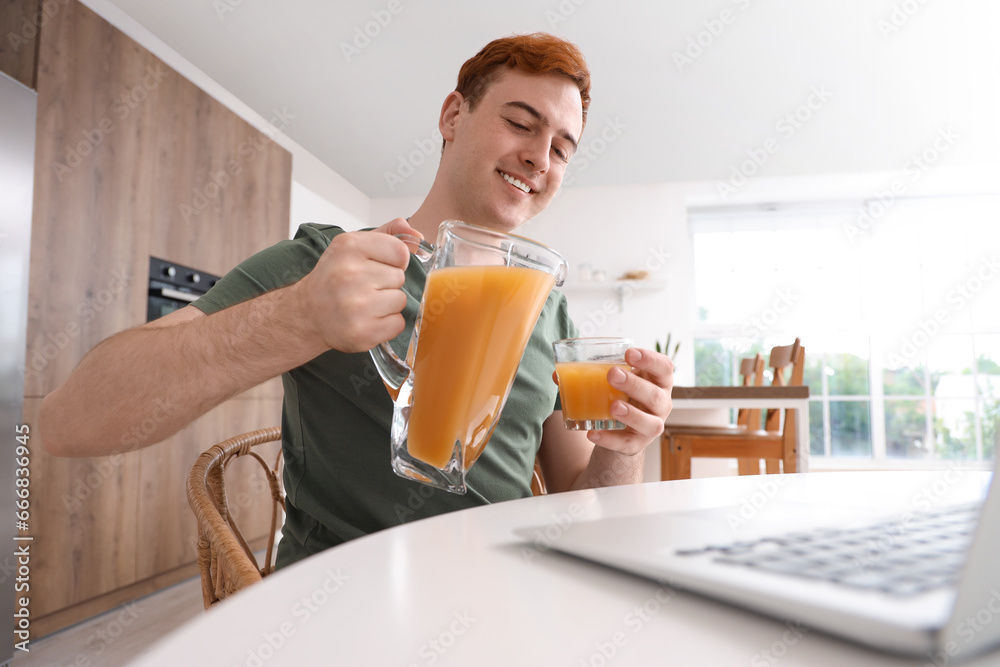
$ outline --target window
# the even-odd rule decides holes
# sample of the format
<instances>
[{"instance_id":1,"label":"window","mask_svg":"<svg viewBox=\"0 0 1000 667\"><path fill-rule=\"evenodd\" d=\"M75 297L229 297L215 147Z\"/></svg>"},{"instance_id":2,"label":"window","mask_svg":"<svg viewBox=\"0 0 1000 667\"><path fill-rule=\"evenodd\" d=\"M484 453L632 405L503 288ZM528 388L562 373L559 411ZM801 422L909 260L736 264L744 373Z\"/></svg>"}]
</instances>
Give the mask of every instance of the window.
<instances>
[{"instance_id":1,"label":"window","mask_svg":"<svg viewBox=\"0 0 1000 667\"><path fill-rule=\"evenodd\" d=\"M806 381L810 388L810 451L812 456L883 460L904 459L984 461L994 459L1000 430L1000 196L895 200L885 205L875 200L854 205L837 204L706 209L690 212L694 237L697 320L695 327L696 382L703 385L736 383L740 358L801 338L806 350Z\"/></svg>"}]
</instances>

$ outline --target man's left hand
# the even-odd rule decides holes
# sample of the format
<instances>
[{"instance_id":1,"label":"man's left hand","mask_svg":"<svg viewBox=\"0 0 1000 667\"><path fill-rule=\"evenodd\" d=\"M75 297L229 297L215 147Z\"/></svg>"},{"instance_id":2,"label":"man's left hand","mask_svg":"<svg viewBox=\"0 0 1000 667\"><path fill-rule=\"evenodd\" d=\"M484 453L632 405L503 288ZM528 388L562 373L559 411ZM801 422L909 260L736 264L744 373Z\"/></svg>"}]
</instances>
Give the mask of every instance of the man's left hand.
<instances>
[{"instance_id":1,"label":"man's left hand","mask_svg":"<svg viewBox=\"0 0 1000 667\"><path fill-rule=\"evenodd\" d=\"M616 431L588 431L588 438L597 446L629 455L639 454L655 439L661 435L664 429L664 423L672 408L671 392L673 384L673 362L666 355L642 348L630 348L625 355L625 361L635 372L627 372L617 367L609 371L608 379L612 387L624 392L629 398L628 402L617 400L611 406L611 416L626 425L627 429Z\"/></svg>"}]
</instances>

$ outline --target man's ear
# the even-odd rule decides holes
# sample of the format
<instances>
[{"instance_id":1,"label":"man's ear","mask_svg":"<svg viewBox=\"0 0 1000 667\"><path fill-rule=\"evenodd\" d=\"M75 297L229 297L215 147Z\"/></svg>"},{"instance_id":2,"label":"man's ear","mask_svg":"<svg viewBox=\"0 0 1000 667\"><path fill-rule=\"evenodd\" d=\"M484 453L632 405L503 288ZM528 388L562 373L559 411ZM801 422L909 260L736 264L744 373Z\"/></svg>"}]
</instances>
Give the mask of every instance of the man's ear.
<instances>
[{"instance_id":1,"label":"man's ear","mask_svg":"<svg viewBox=\"0 0 1000 667\"><path fill-rule=\"evenodd\" d=\"M439 129L445 141L453 141L456 127L463 108L464 96L457 91L452 91L446 98L442 106L439 122Z\"/></svg>"}]
</instances>

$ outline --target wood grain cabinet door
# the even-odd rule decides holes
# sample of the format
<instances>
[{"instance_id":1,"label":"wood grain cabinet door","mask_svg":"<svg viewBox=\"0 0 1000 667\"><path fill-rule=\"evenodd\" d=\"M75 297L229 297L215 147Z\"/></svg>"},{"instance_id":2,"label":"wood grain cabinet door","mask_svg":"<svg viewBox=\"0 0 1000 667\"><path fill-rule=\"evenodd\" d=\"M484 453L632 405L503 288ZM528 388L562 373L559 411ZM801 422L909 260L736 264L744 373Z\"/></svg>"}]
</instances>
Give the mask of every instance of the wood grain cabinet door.
<instances>
[{"instance_id":1,"label":"wood grain cabinet door","mask_svg":"<svg viewBox=\"0 0 1000 667\"><path fill-rule=\"evenodd\" d=\"M251 254L287 237L291 182L291 155L77 1L67 0L39 31L37 144L25 377L26 419L33 419L42 398L61 384L89 350L110 335L145 322L149 256L155 256L221 275ZM33 628L42 635L195 574L195 524L185 499L184 479L198 454L231 435L280 422L281 384L276 379L223 405L161 444L106 459L68 460L39 456L35 482L45 526L33 580L46 583L35 601ZM251 526L266 526L265 506L248 502L245 519ZM141 437L123 432L119 444L123 451Z\"/></svg>"},{"instance_id":2,"label":"wood grain cabinet door","mask_svg":"<svg viewBox=\"0 0 1000 667\"><path fill-rule=\"evenodd\" d=\"M42 0L0 0L0 34L3 38L0 42L0 70L31 89L36 88L36 56L39 28L42 18Z\"/></svg>"}]
</instances>

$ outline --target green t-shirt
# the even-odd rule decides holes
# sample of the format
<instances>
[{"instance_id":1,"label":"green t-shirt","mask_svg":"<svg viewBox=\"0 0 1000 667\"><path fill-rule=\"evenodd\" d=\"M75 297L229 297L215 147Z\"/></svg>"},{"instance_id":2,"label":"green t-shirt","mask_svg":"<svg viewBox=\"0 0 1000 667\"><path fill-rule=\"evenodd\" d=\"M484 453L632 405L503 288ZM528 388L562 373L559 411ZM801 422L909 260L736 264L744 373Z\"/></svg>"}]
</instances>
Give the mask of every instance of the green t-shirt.
<instances>
[{"instance_id":1,"label":"green t-shirt","mask_svg":"<svg viewBox=\"0 0 1000 667\"><path fill-rule=\"evenodd\" d=\"M564 295L555 290L549 296L530 339L496 430L480 458L467 475L468 493L459 496L399 477L390 468L390 427L393 405L368 353L347 353L331 350L282 375L284 394L282 425L286 518L278 553L279 567L324 549L387 527L455 510L532 495L529 484L542 432L542 423L558 405L557 387L550 378L554 369L550 342L575 335ZM193 305L209 314L297 281L311 270L340 228L309 223L300 227L293 240L281 242L242 262ZM399 356L404 356L423 290L426 274L418 261L411 261L406 271L406 330L390 343Z\"/></svg>"}]
</instances>

